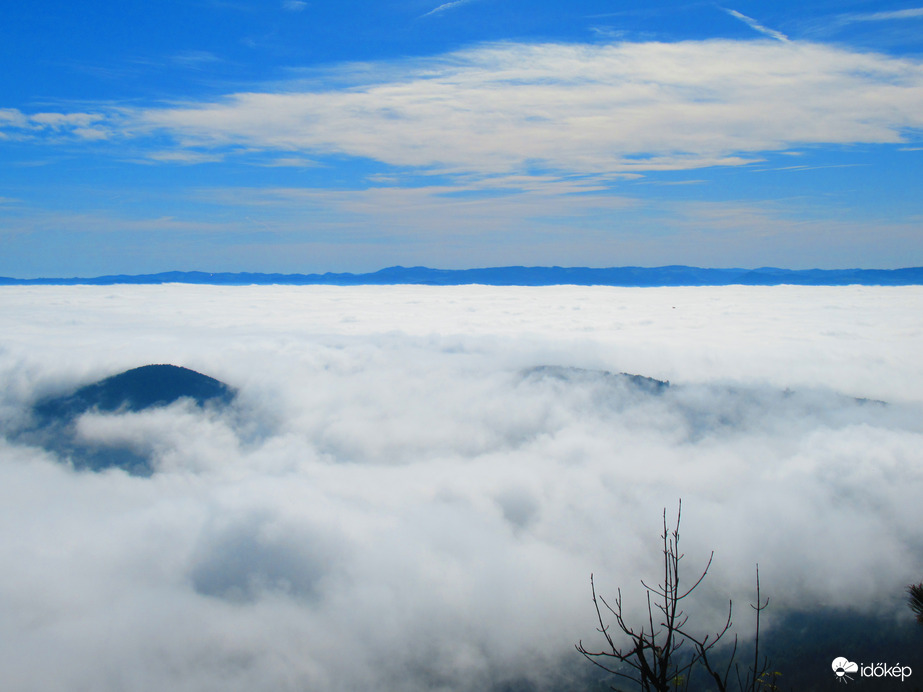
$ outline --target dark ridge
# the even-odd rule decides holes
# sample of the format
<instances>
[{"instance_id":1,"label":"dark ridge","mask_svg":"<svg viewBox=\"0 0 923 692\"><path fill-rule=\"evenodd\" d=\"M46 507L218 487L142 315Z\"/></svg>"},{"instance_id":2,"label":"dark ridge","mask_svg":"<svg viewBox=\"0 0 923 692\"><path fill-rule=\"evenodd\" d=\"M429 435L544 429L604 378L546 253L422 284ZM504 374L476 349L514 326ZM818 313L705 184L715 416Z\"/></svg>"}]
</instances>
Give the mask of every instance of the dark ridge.
<instances>
[{"instance_id":1,"label":"dark ridge","mask_svg":"<svg viewBox=\"0 0 923 692\"><path fill-rule=\"evenodd\" d=\"M201 407L213 399L218 403L229 403L235 394L232 389L215 379L187 368L164 364L135 368L83 387L69 395L45 400L36 405L35 412L41 418L65 418L74 417L92 409L107 412L120 410L139 411L155 406L168 405L182 398L191 398Z\"/></svg>"},{"instance_id":2,"label":"dark ridge","mask_svg":"<svg viewBox=\"0 0 923 692\"><path fill-rule=\"evenodd\" d=\"M823 607L808 611L775 612L772 600L760 631L760 659L768 661L770 673L778 672L777 689L781 692L830 692L855 689L876 692L919 692L923 687L918 679L921 669L919 652L923 649L923 629L912 617L909 610L896 614L890 612L866 613ZM911 667L912 675L905 680L891 676L872 679L854 673L849 681L838 678L831 665L838 656L862 666L888 663L888 668L898 665ZM597 690L628 689L617 685L623 680L611 675L598 674L594 684L558 688L573 690ZM735 659L742 677L753 662L753 640L742 639L737 646ZM753 614L747 603L740 606L734 602L734 623L744 635L752 625ZM712 690L707 673L699 668L687 677L689 686L676 689ZM719 647L710 654L713 665L725 671L731 649ZM755 688L768 691L772 688L766 683ZM744 689L730 682L727 689ZM735 680L735 670L732 666L729 680Z\"/></svg>"},{"instance_id":3,"label":"dark ridge","mask_svg":"<svg viewBox=\"0 0 923 692\"><path fill-rule=\"evenodd\" d=\"M187 368L164 364L135 368L80 388L71 394L42 400L33 407L35 423L29 430L21 431L18 437L24 441L41 446L70 461L75 468L96 471L116 467L121 468L134 475L151 475L154 470L148 457L129 447L86 444L78 439L74 426L75 419L88 411L111 412L136 412L167 405L184 398L193 400L198 407L228 405L235 396L235 391L220 381Z\"/></svg>"},{"instance_id":4,"label":"dark ridge","mask_svg":"<svg viewBox=\"0 0 923 692\"><path fill-rule=\"evenodd\" d=\"M476 284L502 286L591 285L633 287L678 286L769 285L791 284L798 285L923 285L923 267L892 269L875 269L795 270L767 267L753 269L731 268L702 268L679 265L659 267L622 267L600 268L574 267L531 267L517 266L447 270L424 267L391 267L370 273L281 274L277 273L219 273L174 271L141 275L111 275L92 278L43 278L21 279L0 277L0 285L74 285L153 284L176 283L222 285L384 285L401 284L446 286Z\"/></svg>"},{"instance_id":5,"label":"dark ridge","mask_svg":"<svg viewBox=\"0 0 923 692\"><path fill-rule=\"evenodd\" d=\"M923 647L923 628L914 620L908 608L899 612L859 613L845 609L821 608L811 611L797 611L774 614L772 604L766 614L769 625L761 636L761 651L772 662L772 669L780 672L780 689L802 692L819 692L835 689L847 689L834 673L831 664L836 657L843 657L862 666L880 663L910 665L914 675L904 681L894 677L869 679L853 674L849 686L881 692L920 692L921 686L918 677L921 670L919 653ZM746 657L752 648L744 643L742 654Z\"/></svg>"},{"instance_id":6,"label":"dark ridge","mask_svg":"<svg viewBox=\"0 0 923 692\"><path fill-rule=\"evenodd\" d=\"M523 370L523 376L530 379L545 378L569 382L600 382L614 384L620 383L629 385L632 389L651 394L659 394L670 387L670 382L635 374L623 373L614 373L607 371L595 370L566 366L541 365Z\"/></svg>"}]
</instances>

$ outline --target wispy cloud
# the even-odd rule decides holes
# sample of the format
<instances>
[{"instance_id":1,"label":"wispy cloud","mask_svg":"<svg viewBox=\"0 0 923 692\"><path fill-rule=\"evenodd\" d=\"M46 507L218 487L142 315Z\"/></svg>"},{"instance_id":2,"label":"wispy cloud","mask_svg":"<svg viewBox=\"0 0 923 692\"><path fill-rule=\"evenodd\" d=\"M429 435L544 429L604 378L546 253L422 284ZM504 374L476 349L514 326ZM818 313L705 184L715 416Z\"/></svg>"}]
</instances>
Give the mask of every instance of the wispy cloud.
<instances>
[{"instance_id":1,"label":"wispy cloud","mask_svg":"<svg viewBox=\"0 0 923 692\"><path fill-rule=\"evenodd\" d=\"M302 0L284 0L282 4L283 8L288 11L295 12L300 12L304 10L308 7L308 3Z\"/></svg>"},{"instance_id":2,"label":"wispy cloud","mask_svg":"<svg viewBox=\"0 0 923 692\"><path fill-rule=\"evenodd\" d=\"M784 42L789 42L790 40L786 35L776 30L767 27L763 25L756 20L735 10L726 8L721 8L729 15L743 22L756 31L777 40Z\"/></svg>"},{"instance_id":3,"label":"wispy cloud","mask_svg":"<svg viewBox=\"0 0 923 692\"><path fill-rule=\"evenodd\" d=\"M147 159L158 162L165 163L192 164L209 163L223 160L225 157L221 154L197 152L186 150L173 150L169 151L154 152L147 154Z\"/></svg>"},{"instance_id":4,"label":"wispy cloud","mask_svg":"<svg viewBox=\"0 0 923 692\"><path fill-rule=\"evenodd\" d=\"M844 19L847 21L884 21L893 20L916 19L923 18L923 8L912 8L903 10L876 12L874 13L856 14L847 15Z\"/></svg>"},{"instance_id":5,"label":"wispy cloud","mask_svg":"<svg viewBox=\"0 0 923 692\"><path fill-rule=\"evenodd\" d=\"M199 69L205 66L211 65L222 62L222 59L208 51L184 51L171 56L171 61L176 64L187 67Z\"/></svg>"},{"instance_id":6,"label":"wispy cloud","mask_svg":"<svg viewBox=\"0 0 923 692\"><path fill-rule=\"evenodd\" d=\"M421 16L425 17L441 13L469 3L474 0L452 0L452 1L444 3Z\"/></svg>"},{"instance_id":7,"label":"wispy cloud","mask_svg":"<svg viewBox=\"0 0 923 692\"><path fill-rule=\"evenodd\" d=\"M820 45L786 42L708 41L675 43L624 43L606 46L505 44L483 47L401 65L362 66L362 75L344 89L239 93L218 101L179 107L133 111L134 131L159 131L197 148L237 147L318 155L348 154L403 167L490 175L521 172L530 164L556 171L633 172L742 164L758 159L761 152L817 143L900 142L906 131L923 126L923 64Z\"/></svg>"},{"instance_id":8,"label":"wispy cloud","mask_svg":"<svg viewBox=\"0 0 923 692\"><path fill-rule=\"evenodd\" d=\"M45 136L57 139L68 137L86 140L99 140L108 139L113 133L113 128L119 117L115 111L94 113L78 112L71 113L41 112L28 115L16 109L0 109L0 137L23 139L32 137Z\"/></svg>"},{"instance_id":9,"label":"wispy cloud","mask_svg":"<svg viewBox=\"0 0 923 692\"><path fill-rule=\"evenodd\" d=\"M0 109L0 127L8 127L23 128L28 126L28 117L23 113L17 109L8 108Z\"/></svg>"},{"instance_id":10,"label":"wispy cloud","mask_svg":"<svg viewBox=\"0 0 923 692\"><path fill-rule=\"evenodd\" d=\"M613 45L505 44L487 45L434 58L337 68L331 81L345 86L324 88L317 79L310 88L295 82L268 90L231 94L222 99L164 107L104 110L94 113L42 113L31 115L10 109L0 112L0 130L11 136L87 136L114 132L143 144L146 137L171 139L177 150L230 155L238 151L250 160L351 155L421 172L486 177L534 172L558 175L642 172L742 165L760 160L765 152L819 144L904 143L923 126L923 62L821 45L780 41L692 41L677 43L621 43ZM159 139L155 152L161 157L165 148Z\"/></svg>"},{"instance_id":11,"label":"wispy cloud","mask_svg":"<svg viewBox=\"0 0 923 692\"><path fill-rule=\"evenodd\" d=\"M318 162L302 157L280 157L261 164L267 167L292 168L298 168L315 167L319 165Z\"/></svg>"},{"instance_id":12,"label":"wispy cloud","mask_svg":"<svg viewBox=\"0 0 923 692\"><path fill-rule=\"evenodd\" d=\"M638 199L612 193L611 185L595 180L567 182L548 177L514 176L484 181L464 181L456 185L400 186L398 181L356 190L341 190L298 188L223 188L196 192L203 202L234 210L243 216L250 209L259 209L262 217L272 219L277 230L306 228L305 218L310 218L310 228L319 231L345 225L362 231L340 231L341 238L357 240L416 238L437 253L441 245L454 246L455 254L464 255L478 246L471 238L494 236L510 244L532 237L532 245L553 244L566 248L567 244L581 242L563 219L581 219L582 226L594 226L597 222L638 206ZM536 224L544 229L540 238L535 235Z\"/></svg>"}]
</instances>

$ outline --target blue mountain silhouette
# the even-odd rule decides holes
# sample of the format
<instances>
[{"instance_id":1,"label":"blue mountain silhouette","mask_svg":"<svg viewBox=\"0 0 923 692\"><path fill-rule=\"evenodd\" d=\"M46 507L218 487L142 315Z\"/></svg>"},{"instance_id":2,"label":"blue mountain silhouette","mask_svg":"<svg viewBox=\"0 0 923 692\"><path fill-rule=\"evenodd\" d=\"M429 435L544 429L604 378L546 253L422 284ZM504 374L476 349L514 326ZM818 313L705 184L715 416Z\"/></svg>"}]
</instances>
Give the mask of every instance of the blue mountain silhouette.
<instances>
[{"instance_id":1,"label":"blue mountain silhouette","mask_svg":"<svg viewBox=\"0 0 923 692\"><path fill-rule=\"evenodd\" d=\"M220 381L187 368L166 364L158 364L135 368L80 388L69 394L42 400L33 407L34 425L18 435L20 439L43 447L70 461L75 468L96 471L114 467L121 468L135 475L149 475L154 472L149 458L130 447L89 444L77 438L74 423L76 418L84 413L96 411L105 413L136 412L170 404L182 399L189 399L199 406L225 406L233 400L236 391Z\"/></svg>"},{"instance_id":2,"label":"blue mountain silhouette","mask_svg":"<svg viewBox=\"0 0 923 692\"><path fill-rule=\"evenodd\" d=\"M212 400L217 403L229 403L235 392L220 381L187 368L166 364L157 364L135 368L83 387L68 395L45 400L36 405L35 412L40 418L71 418L93 409L110 413L118 410L139 411L155 406L168 405L182 398L190 398L201 406Z\"/></svg>"},{"instance_id":3,"label":"blue mountain silhouette","mask_svg":"<svg viewBox=\"0 0 923 692\"><path fill-rule=\"evenodd\" d=\"M654 286L769 285L789 284L804 285L923 285L923 267L892 269L818 269L796 270L768 267L753 269L731 268L704 268L676 265L659 267L613 267L607 268L510 266L451 270L396 266L369 273L280 274L276 273L212 273L197 271L186 272L174 271L141 275L112 275L89 278L43 278L21 279L0 277L0 285L72 285L153 284L176 283L225 285L381 285L402 284L425 285L459 285L476 284L501 286L598 285L633 287Z\"/></svg>"}]
</instances>

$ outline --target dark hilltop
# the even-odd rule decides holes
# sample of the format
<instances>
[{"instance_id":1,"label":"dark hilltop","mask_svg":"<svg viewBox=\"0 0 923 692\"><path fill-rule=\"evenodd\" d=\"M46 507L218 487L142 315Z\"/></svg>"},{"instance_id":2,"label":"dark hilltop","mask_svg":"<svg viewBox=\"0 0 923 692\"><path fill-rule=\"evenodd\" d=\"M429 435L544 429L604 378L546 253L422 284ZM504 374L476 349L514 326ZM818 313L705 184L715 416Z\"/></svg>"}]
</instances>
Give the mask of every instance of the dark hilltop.
<instances>
[{"instance_id":1,"label":"dark hilltop","mask_svg":"<svg viewBox=\"0 0 923 692\"><path fill-rule=\"evenodd\" d=\"M86 412L117 413L138 412L169 405L181 399L189 399L200 407L224 407L231 403L236 394L235 390L216 379L187 368L168 364L156 364L134 368L82 387L71 393L41 400L33 406L33 425L17 435L22 440L46 448L71 462L75 468L96 471L117 467L136 475L149 475L154 472L148 457L127 446L113 446L93 444L80 440L76 433L75 420Z\"/></svg>"},{"instance_id":2,"label":"dark hilltop","mask_svg":"<svg viewBox=\"0 0 923 692\"><path fill-rule=\"evenodd\" d=\"M182 398L189 398L202 407L208 402L229 403L235 392L222 382L187 368L168 364L155 364L132 369L80 388L71 394L44 400L36 405L35 412L42 419L56 419L71 418L95 408L102 412L127 411L141 411L152 407L168 405Z\"/></svg>"}]
</instances>

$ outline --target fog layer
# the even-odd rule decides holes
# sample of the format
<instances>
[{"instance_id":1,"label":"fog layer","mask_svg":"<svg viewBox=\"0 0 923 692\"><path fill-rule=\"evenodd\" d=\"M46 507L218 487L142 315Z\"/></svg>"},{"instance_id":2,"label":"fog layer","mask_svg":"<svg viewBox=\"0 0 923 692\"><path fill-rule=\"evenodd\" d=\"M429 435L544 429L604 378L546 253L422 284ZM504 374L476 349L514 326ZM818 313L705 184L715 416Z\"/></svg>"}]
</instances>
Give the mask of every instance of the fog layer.
<instances>
[{"instance_id":1,"label":"fog layer","mask_svg":"<svg viewBox=\"0 0 923 692\"><path fill-rule=\"evenodd\" d=\"M683 499L683 544L690 573L715 552L714 567L691 610L707 628L730 598L751 601L755 562L776 613L831 605L866 613L901 612L904 585L923 578L923 364L923 287L761 288L225 287L175 286L1 288L0 307L0 561L0 665L7 690L480 690L518 680L554 685L567 664L583 666L572 645L595 634L588 575L605 594L621 586L629 611L642 603L638 578L656 580L661 512ZM152 477L76 471L63 459L18 437L37 401L147 363L174 363L216 378L239 390L235 403L224 412L183 402L141 412L83 414L74 424L81 441L130 447L152 460ZM623 372L671 383L607 376Z\"/></svg>"}]
</instances>

